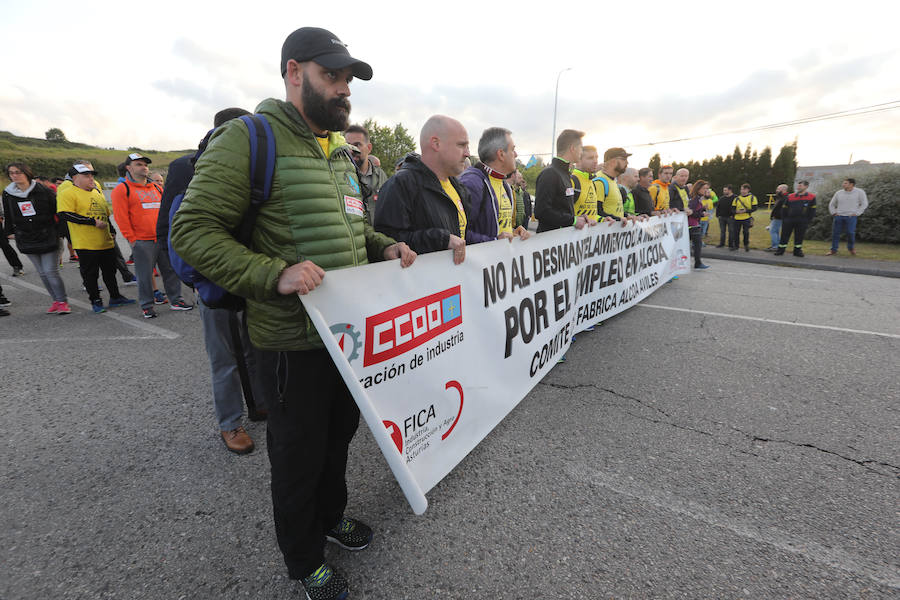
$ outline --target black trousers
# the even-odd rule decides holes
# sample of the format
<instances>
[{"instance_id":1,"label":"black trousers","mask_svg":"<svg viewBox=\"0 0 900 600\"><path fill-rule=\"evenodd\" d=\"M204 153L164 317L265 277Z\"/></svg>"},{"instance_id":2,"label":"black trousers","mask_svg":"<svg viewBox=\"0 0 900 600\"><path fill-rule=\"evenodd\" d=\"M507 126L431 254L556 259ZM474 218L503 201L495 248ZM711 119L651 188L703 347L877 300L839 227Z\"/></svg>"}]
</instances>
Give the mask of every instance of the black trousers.
<instances>
[{"instance_id":1,"label":"black trousers","mask_svg":"<svg viewBox=\"0 0 900 600\"><path fill-rule=\"evenodd\" d=\"M731 228L731 219L728 217L717 217L719 222L720 230L720 237L719 246L726 246L726 240L727 236L729 236ZM728 244L730 247L730 240Z\"/></svg>"},{"instance_id":2,"label":"black trousers","mask_svg":"<svg viewBox=\"0 0 900 600\"><path fill-rule=\"evenodd\" d=\"M744 220L732 220L732 224L730 246L732 248L740 248L740 236L742 230L743 232L743 243L745 248L749 247L750 219L746 219Z\"/></svg>"},{"instance_id":3,"label":"black trousers","mask_svg":"<svg viewBox=\"0 0 900 600\"><path fill-rule=\"evenodd\" d=\"M15 249L13 249L9 239L0 230L0 247L2 247L2 251L9 265L15 269L19 270L23 268L23 264Z\"/></svg>"},{"instance_id":4,"label":"black trousers","mask_svg":"<svg viewBox=\"0 0 900 600\"><path fill-rule=\"evenodd\" d=\"M100 298L98 283L98 273L102 273L102 277L111 298L116 298L121 295L116 282L116 258L114 249L110 248L106 250L98 250L76 249L79 260L79 268L83 282L92 303Z\"/></svg>"},{"instance_id":5,"label":"black trousers","mask_svg":"<svg viewBox=\"0 0 900 600\"><path fill-rule=\"evenodd\" d=\"M702 264L701 259L702 238L701 233L701 226L691 226L689 229L689 236L691 244L692 253L694 258L694 266L698 267Z\"/></svg>"},{"instance_id":6,"label":"black trousers","mask_svg":"<svg viewBox=\"0 0 900 600\"><path fill-rule=\"evenodd\" d=\"M262 363L277 364L276 375L278 395L264 399L268 410L267 429L268 454L271 468L271 488L276 536L291 579L301 579L309 575L324 562L325 533L339 523L347 503L346 468L349 445L359 425L359 410L326 350L319 350L284 352L260 352Z\"/></svg>"},{"instance_id":7,"label":"black trousers","mask_svg":"<svg viewBox=\"0 0 900 600\"><path fill-rule=\"evenodd\" d=\"M783 218L779 247L786 248L790 239L792 232L794 236L794 249L802 248L805 233L808 223L806 219L794 217Z\"/></svg>"}]
</instances>

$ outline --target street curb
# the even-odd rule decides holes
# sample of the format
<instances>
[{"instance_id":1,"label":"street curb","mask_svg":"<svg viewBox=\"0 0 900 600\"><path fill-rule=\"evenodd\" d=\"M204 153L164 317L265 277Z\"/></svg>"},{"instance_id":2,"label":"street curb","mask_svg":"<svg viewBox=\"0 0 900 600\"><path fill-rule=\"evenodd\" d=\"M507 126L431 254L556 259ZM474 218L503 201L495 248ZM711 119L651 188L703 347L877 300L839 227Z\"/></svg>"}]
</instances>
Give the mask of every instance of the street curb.
<instances>
[{"instance_id":1,"label":"street curb","mask_svg":"<svg viewBox=\"0 0 900 600\"><path fill-rule=\"evenodd\" d=\"M894 278L900 278L900 263L885 261L870 261L878 264L870 266L831 264L809 261L809 257L800 258L787 255L783 259L777 258L770 254L764 254L754 250L748 253L741 250L735 252L729 251L722 252L717 250L710 252L702 251L703 258L772 265L782 267L827 271L878 276ZM837 260L848 260L846 259L833 259Z\"/></svg>"}]
</instances>

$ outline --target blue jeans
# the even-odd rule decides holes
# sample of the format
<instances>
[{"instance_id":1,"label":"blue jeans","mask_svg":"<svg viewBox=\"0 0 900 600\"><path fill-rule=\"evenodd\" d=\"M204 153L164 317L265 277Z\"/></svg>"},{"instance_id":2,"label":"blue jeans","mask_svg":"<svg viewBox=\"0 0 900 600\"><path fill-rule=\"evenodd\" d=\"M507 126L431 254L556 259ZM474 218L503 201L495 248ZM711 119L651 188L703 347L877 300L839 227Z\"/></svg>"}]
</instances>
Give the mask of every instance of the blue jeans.
<instances>
[{"instance_id":1,"label":"blue jeans","mask_svg":"<svg viewBox=\"0 0 900 600\"><path fill-rule=\"evenodd\" d=\"M56 250L51 252L40 254L25 254L29 258L40 277L42 282L50 295L55 302L67 302L66 290L58 269L58 256Z\"/></svg>"},{"instance_id":2,"label":"blue jeans","mask_svg":"<svg viewBox=\"0 0 900 600\"><path fill-rule=\"evenodd\" d=\"M840 236L842 232L846 231L847 239L847 246L849 250L853 250L855 243L855 232L858 216L848 216L834 215L831 251L838 251Z\"/></svg>"},{"instance_id":3,"label":"blue jeans","mask_svg":"<svg viewBox=\"0 0 900 600\"><path fill-rule=\"evenodd\" d=\"M780 245L780 237L782 226L782 219L771 219L769 230L771 238L771 247L776 248Z\"/></svg>"},{"instance_id":4,"label":"blue jeans","mask_svg":"<svg viewBox=\"0 0 900 600\"><path fill-rule=\"evenodd\" d=\"M709 222L708 220L706 221L700 221L700 228L701 237L706 237L709 226Z\"/></svg>"},{"instance_id":5,"label":"blue jeans","mask_svg":"<svg viewBox=\"0 0 900 600\"><path fill-rule=\"evenodd\" d=\"M168 252L155 241L137 240L132 246L136 276L138 281L138 288L139 302L142 309L153 307L154 303L153 292L153 268L157 267L158 272L162 279L166 293L170 302L183 299L181 292L181 282L171 265Z\"/></svg>"},{"instance_id":6,"label":"blue jeans","mask_svg":"<svg viewBox=\"0 0 900 600\"><path fill-rule=\"evenodd\" d=\"M235 348L228 320L233 312L226 309L212 309L203 304L202 300L198 300L197 305L200 312L206 349L209 357L214 407L219 426L222 431L230 431L240 426L244 408L244 398L235 356ZM251 388L256 405L261 409L267 405L267 394L277 393L271 385L274 376L264 374L258 351L251 344L247 330L243 323L242 314L237 315L245 361L249 373Z\"/></svg>"}]
</instances>

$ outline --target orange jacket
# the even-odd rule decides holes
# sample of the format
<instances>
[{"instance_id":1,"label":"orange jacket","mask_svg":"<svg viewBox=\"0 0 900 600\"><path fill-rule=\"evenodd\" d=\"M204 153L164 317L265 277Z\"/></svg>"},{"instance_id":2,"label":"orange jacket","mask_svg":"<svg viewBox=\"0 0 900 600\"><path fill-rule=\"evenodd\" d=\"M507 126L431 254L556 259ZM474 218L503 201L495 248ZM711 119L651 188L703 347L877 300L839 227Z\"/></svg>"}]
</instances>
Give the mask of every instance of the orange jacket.
<instances>
[{"instance_id":1,"label":"orange jacket","mask_svg":"<svg viewBox=\"0 0 900 600\"><path fill-rule=\"evenodd\" d=\"M156 227L162 192L158 185L152 183L140 184L132 181L128 181L119 184L111 193L114 218L120 231L131 244L138 240L156 241Z\"/></svg>"}]
</instances>

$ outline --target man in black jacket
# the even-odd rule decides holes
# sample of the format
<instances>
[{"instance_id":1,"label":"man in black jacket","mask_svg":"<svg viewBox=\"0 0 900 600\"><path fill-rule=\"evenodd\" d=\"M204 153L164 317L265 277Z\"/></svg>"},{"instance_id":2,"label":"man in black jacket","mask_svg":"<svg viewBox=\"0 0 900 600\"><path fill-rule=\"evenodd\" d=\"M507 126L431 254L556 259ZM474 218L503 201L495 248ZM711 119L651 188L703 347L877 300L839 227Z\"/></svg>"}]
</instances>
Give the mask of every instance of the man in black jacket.
<instances>
[{"instance_id":1,"label":"man in black jacket","mask_svg":"<svg viewBox=\"0 0 900 600\"><path fill-rule=\"evenodd\" d=\"M387 180L381 189L375 209L375 230L400 242L404 242L418 254L452 249L454 264L460 264L465 258L467 213L471 210L468 191L456 179L466 168L465 160L469 155L469 143L466 130L459 121L443 115L434 115L426 121L420 134L421 156L411 153L406 156L394 176Z\"/></svg>"},{"instance_id":2,"label":"man in black jacket","mask_svg":"<svg viewBox=\"0 0 900 600\"><path fill-rule=\"evenodd\" d=\"M570 171L573 164L580 159L582 151L582 138L585 132L567 129L561 132L556 143L557 154L552 160L549 166L545 167L538 176L536 184L534 213L539 222L537 232L544 232L574 225L579 230L587 224L595 225L597 220L581 215L576 218L574 209L575 193Z\"/></svg>"},{"instance_id":3,"label":"man in black jacket","mask_svg":"<svg viewBox=\"0 0 900 600\"><path fill-rule=\"evenodd\" d=\"M720 248L725 247L727 237L730 233L731 223L731 219L733 215L733 202L735 197L733 193L733 186L728 184L723 187L722 195L716 205L716 216L719 222L720 230L720 243L715 247ZM730 238L728 244L730 248Z\"/></svg>"},{"instance_id":4,"label":"man in black jacket","mask_svg":"<svg viewBox=\"0 0 900 600\"><path fill-rule=\"evenodd\" d=\"M650 195L649 190L653 177L653 173L652 169L645 167L638 170L638 181L632 191L635 204L635 214L650 216L654 213L654 202Z\"/></svg>"}]
</instances>

